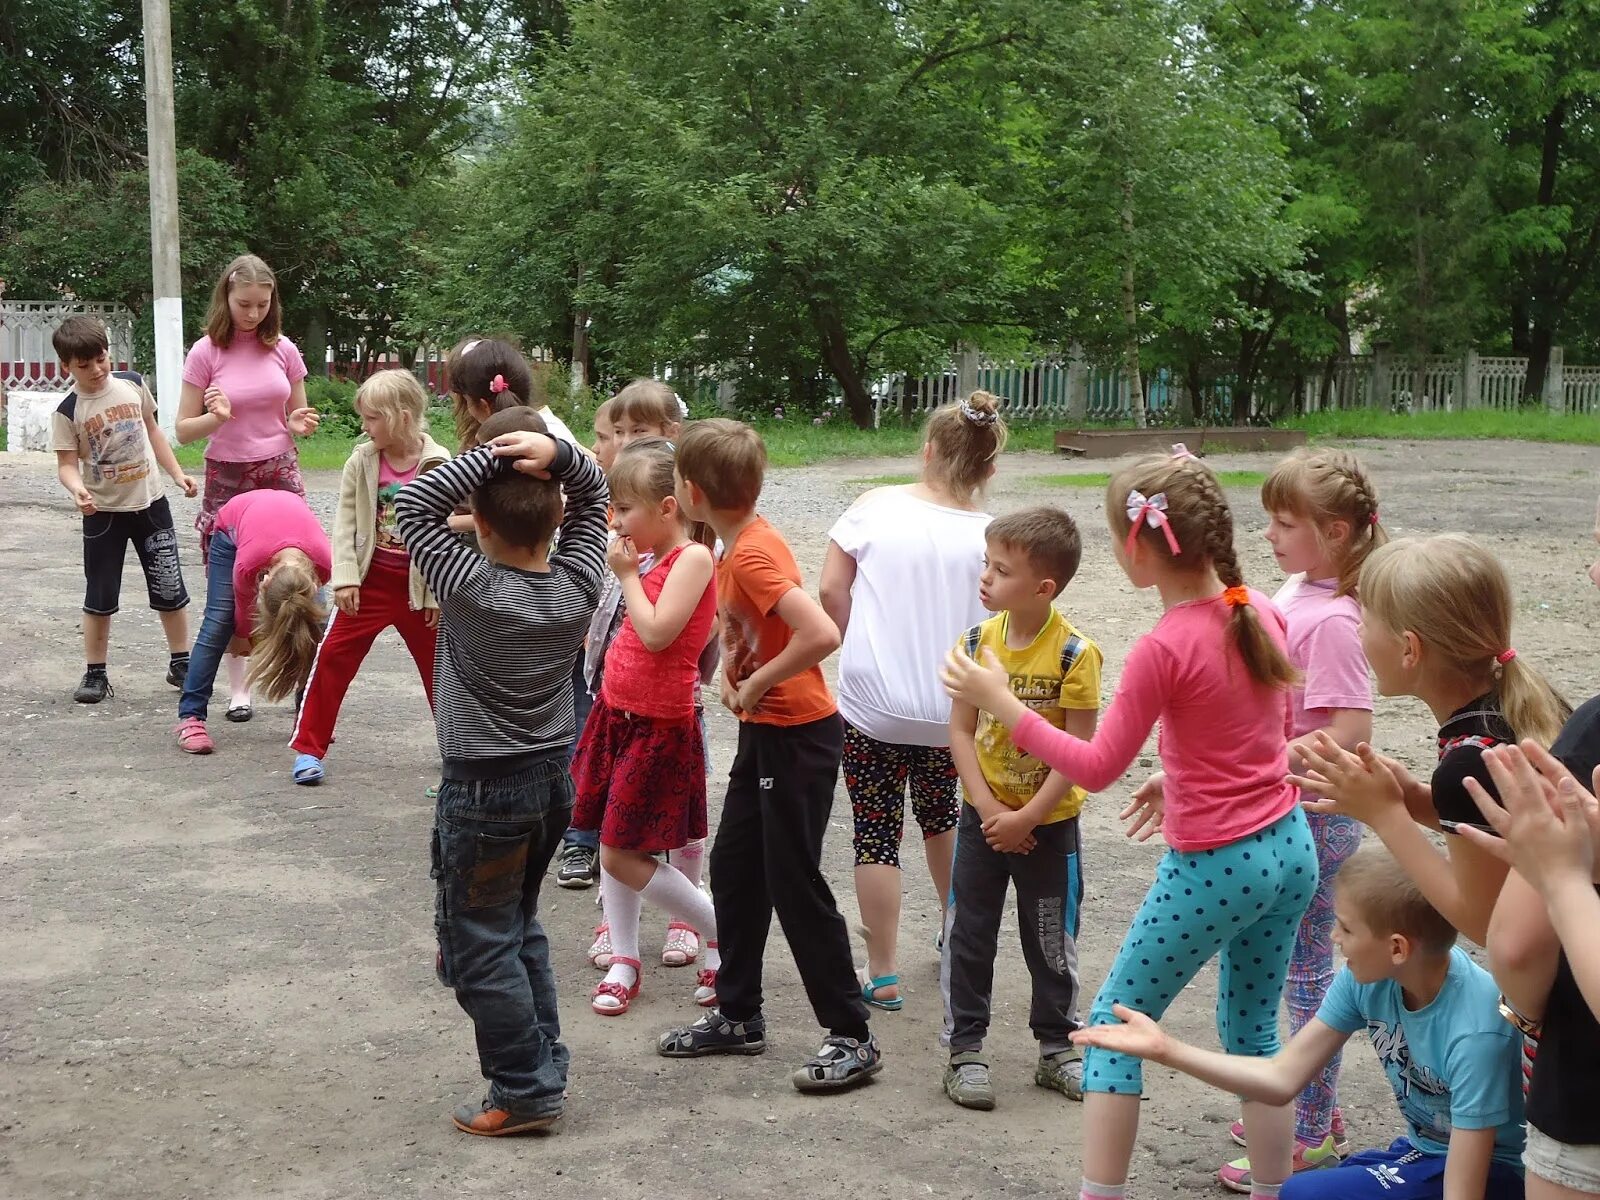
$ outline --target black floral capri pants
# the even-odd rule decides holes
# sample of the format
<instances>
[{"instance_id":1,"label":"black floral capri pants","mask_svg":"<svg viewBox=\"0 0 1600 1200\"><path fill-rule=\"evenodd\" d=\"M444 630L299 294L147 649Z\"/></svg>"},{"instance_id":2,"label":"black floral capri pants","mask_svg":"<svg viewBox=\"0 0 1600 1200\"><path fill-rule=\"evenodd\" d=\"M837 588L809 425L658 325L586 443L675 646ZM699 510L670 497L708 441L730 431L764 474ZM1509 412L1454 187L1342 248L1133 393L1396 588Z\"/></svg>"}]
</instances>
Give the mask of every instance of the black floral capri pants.
<instances>
[{"instance_id":1,"label":"black floral capri pants","mask_svg":"<svg viewBox=\"0 0 1600 1200\"><path fill-rule=\"evenodd\" d=\"M855 864L900 866L899 847L904 825L905 800L908 784L913 814L925 840L956 829L960 812L959 777L949 748L893 744L877 741L846 722L842 768L853 811Z\"/></svg>"}]
</instances>

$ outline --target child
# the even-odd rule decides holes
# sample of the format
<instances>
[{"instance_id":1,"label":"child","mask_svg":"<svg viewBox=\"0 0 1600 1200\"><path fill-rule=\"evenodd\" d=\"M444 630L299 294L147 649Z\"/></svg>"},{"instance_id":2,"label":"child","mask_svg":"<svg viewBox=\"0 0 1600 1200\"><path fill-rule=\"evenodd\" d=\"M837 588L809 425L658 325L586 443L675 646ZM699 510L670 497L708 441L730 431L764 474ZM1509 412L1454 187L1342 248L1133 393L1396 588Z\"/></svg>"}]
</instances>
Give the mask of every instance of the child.
<instances>
[{"instance_id":1,"label":"child","mask_svg":"<svg viewBox=\"0 0 1600 1200\"><path fill-rule=\"evenodd\" d=\"M1286 619L1288 656L1302 679L1292 690L1293 735L1298 738L1323 728L1344 748L1353 748L1371 738L1372 692L1360 640L1360 609L1355 594L1361 566L1372 550L1387 540L1378 522L1378 494L1356 457L1343 450L1299 452L1279 465L1262 485L1262 503L1270 517L1266 537L1280 566L1292 576L1273 600ZM1333 977L1333 883L1341 864L1359 847L1362 825L1348 817L1309 813L1308 819L1319 857L1318 886L1296 936L1285 995L1292 1033L1315 1017ZM1336 1053L1295 1104L1294 1171L1322 1166L1346 1150L1342 1118L1335 1101L1340 1056ZM1221 1177L1236 1190L1249 1190L1248 1160L1240 1159L1221 1168ZM1235 1122L1230 1133L1242 1144L1242 1123Z\"/></svg>"},{"instance_id":2,"label":"child","mask_svg":"<svg viewBox=\"0 0 1600 1200\"><path fill-rule=\"evenodd\" d=\"M828 1031L818 1052L792 1075L801 1092L834 1091L858 1085L882 1069L881 1049L868 1028L868 1011L854 977L847 929L819 867L842 752L843 726L818 664L839 647L838 629L802 587L798 565L782 536L756 512L767 457L757 432L736 420L714 419L692 423L679 442L676 472L678 502L690 520L708 521L727 548L716 569L724 653L722 701L739 719L739 738L711 863L713 897L723 959L715 983L720 1006L687 1027L669 1030L660 1037L657 1051L667 1057L763 1053L766 1047L761 984L764 949L775 909L794 956L814 1013Z\"/></svg>"},{"instance_id":3,"label":"child","mask_svg":"<svg viewBox=\"0 0 1600 1200\"><path fill-rule=\"evenodd\" d=\"M944 676L952 697L992 714L1010 730L1014 743L1091 792L1106 788L1132 764L1157 720L1161 721L1160 757L1164 771L1145 783L1123 815L1141 841L1159 830L1171 847L1091 1009L1090 1024L1107 1024L1114 1004L1128 1003L1159 1016L1211 957L1222 956L1217 1019L1229 1051L1265 1058L1278 1052L1277 1014L1293 939L1316 885L1316 849L1287 772L1288 685L1296 678L1286 655L1285 622L1266 597L1245 587L1235 556L1231 512L1214 474L1187 453L1143 460L1116 473L1107 491L1107 513L1117 560L1135 587L1157 587L1165 611L1154 629L1129 651L1116 694L1092 743L1056 729L1018 700L990 650L982 664L958 651L950 656ZM1140 1067L1128 1058L1091 1049L1083 1064L1085 1098L1083 1198L1121 1200L1139 1120ZM1257 1196L1271 1195L1290 1172L1291 1111L1247 1104L1245 1122Z\"/></svg>"},{"instance_id":4,"label":"child","mask_svg":"<svg viewBox=\"0 0 1600 1200\"><path fill-rule=\"evenodd\" d=\"M404 484L449 459L449 453L428 435L425 420L427 396L421 384L406 370L377 371L360 386L355 403L367 440L357 444L344 468L334 529L332 582L335 608L320 644L289 746L295 751L293 782L314 787L325 778L324 763L345 693L380 632L392 626L398 630L416 664L431 706L438 608L395 530L394 496Z\"/></svg>"},{"instance_id":5,"label":"child","mask_svg":"<svg viewBox=\"0 0 1600 1200\"><path fill-rule=\"evenodd\" d=\"M294 439L314 433L321 418L308 404L304 382L308 372L300 352L282 332L281 299L272 270L255 255L240 255L229 264L216 283L207 317L207 332L187 354L176 428L180 445L207 438L203 504L196 521L203 563L209 563L210 538L220 509L236 495L258 489L284 490L305 495ZM231 695L226 717L233 722L246 722L254 715L241 656L226 655Z\"/></svg>"},{"instance_id":6,"label":"child","mask_svg":"<svg viewBox=\"0 0 1600 1200\"><path fill-rule=\"evenodd\" d=\"M479 430L485 445L412 480L395 498L400 537L440 603L434 715L443 764L432 844L432 873L437 886L438 973L475 1025L480 1066L490 1090L481 1105L464 1104L453 1113L457 1129L483 1137L521 1133L549 1126L561 1116L569 1056L560 1039L555 982L537 908L541 881L569 819L573 793L565 758L574 733L570 678L598 592L606 539L606 484L596 464L569 443L547 436L538 413L519 406L494 415ZM447 524L454 507L469 497L481 554L464 546ZM559 524L559 549L550 550Z\"/></svg>"},{"instance_id":7,"label":"child","mask_svg":"<svg viewBox=\"0 0 1600 1200\"><path fill-rule=\"evenodd\" d=\"M207 710L217 670L225 652L251 657L250 682L259 684L268 700L280 700L305 684L327 616L318 591L331 577L332 561L328 538L303 497L291 492L265 489L238 494L218 511L210 539L206 607L184 684L176 736L181 749L190 754L211 754L216 747L206 728Z\"/></svg>"},{"instance_id":8,"label":"child","mask_svg":"<svg viewBox=\"0 0 1600 1200\"><path fill-rule=\"evenodd\" d=\"M582 734L572 768L577 795L573 824L578 829L599 831L602 863L601 894L613 941L608 973L595 992L591 1007L603 1016L624 1014L641 987L638 948L640 901L646 898L711 937L695 1000L703 1006L714 1004L718 960L713 907L697 883L669 863L657 864L653 856L706 836L706 766L702 736L695 718L699 657L715 618L714 562L707 546L692 537L674 495L672 442L640 438L620 452L608 477L618 536L607 555L626 599L627 614L607 653L604 686ZM647 552L653 565L641 575L641 557Z\"/></svg>"},{"instance_id":9,"label":"child","mask_svg":"<svg viewBox=\"0 0 1600 1200\"><path fill-rule=\"evenodd\" d=\"M1365 1150L1330 1168L1297 1175L1282 1186L1281 1200L1519 1200L1524 1194L1518 1156L1523 1147L1522 1098L1517 1082L1518 1037L1497 1015L1495 982L1455 944L1456 930L1434 910L1387 851L1368 846L1343 866L1336 885L1336 941L1347 960L1316 1014L1274 1058L1258 1058L1201 1050L1171 1037L1146 1015L1119 1003L1114 1013L1124 1024L1100 1025L1074 1034L1074 1040L1107 1052L1156 1061L1260 1104L1282 1104L1301 1091L1355 1032L1367 1031L1409 1130L1386 1149Z\"/></svg>"},{"instance_id":10,"label":"child","mask_svg":"<svg viewBox=\"0 0 1600 1200\"><path fill-rule=\"evenodd\" d=\"M1459 836L1514 867L1496 904L1488 941L1490 965L1503 992L1501 1013L1538 1046L1527 1095L1527 1194L1534 1200L1558 1200L1600 1196L1600 1108L1596 1088L1600 1075L1600 894L1597 890L1596 841L1600 839L1600 805L1579 781L1600 778L1600 699L1592 699L1578 709L1548 753L1532 741L1486 750L1483 759L1501 799L1498 804L1475 779L1466 782L1493 833L1462 825Z\"/></svg>"},{"instance_id":11,"label":"child","mask_svg":"<svg viewBox=\"0 0 1600 1200\"><path fill-rule=\"evenodd\" d=\"M1078 817L1086 795L1070 779L1014 746L1005 729L989 714L956 700L950 719L951 750L965 787L955 858L951 910L942 973L949 980L946 1025L951 1053L943 1089L957 1105L989 1111L996 1103L981 1045L988 1030L998 933L1008 880L1017 887L1019 934L1034 990L1029 1024L1041 1047L1034 1082L1075 1099L1082 1099L1082 1061L1069 1036L1079 1026L1076 940L1082 899ZM958 643L969 656L987 648L1002 665L1012 694L1051 724L1083 739L1092 738L1099 706L1101 653L1060 614L1054 603L1076 572L1082 554L1078 528L1063 510L1041 506L1012 513L989 524L980 595L984 608L1000 613L969 630Z\"/></svg>"},{"instance_id":12,"label":"child","mask_svg":"<svg viewBox=\"0 0 1600 1200\"><path fill-rule=\"evenodd\" d=\"M908 787L929 871L942 909L950 893L951 867L961 806L956 768L950 753L950 704L938 682L936 668L957 633L983 619L979 591L987 516L980 505L1008 436L993 394L976 390L966 400L936 409L926 421L921 479L915 484L869 490L832 526L820 587L822 605L843 636L839 670L839 708L845 724L843 772L853 811L856 894L867 945L865 999L875 1007L895 1011L902 1007L896 958L902 891L900 852Z\"/></svg>"},{"instance_id":13,"label":"child","mask_svg":"<svg viewBox=\"0 0 1600 1200\"><path fill-rule=\"evenodd\" d=\"M189 660L186 608L190 600L183 581L172 517L157 472L164 470L189 498L196 494L196 483L183 471L156 420L155 402L138 374L111 371L107 330L97 318L75 315L64 320L53 335L54 350L75 385L52 415L52 447L58 459L58 478L83 515L83 557L86 582L83 623L86 670L73 696L76 703L95 704L114 694L107 672L111 616L118 612L123 564L128 543L132 541L145 578L150 607L159 613L169 650L168 684L182 686Z\"/></svg>"},{"instance_id":14,"label":"child","mask_svg":"<svg viewBox=\"0 0 1600 1200\"><path fill-rule=\"evenodd\" d=\"M1382 695L1412 695L1426 702L1439 722L1438 763L1429 786L1417 783L1403 767L1366 747L1358 754L1342 749L1322 732L1298 748L1305 773L1294 782L1323 799L1312 811L1350 815L1374 830L1411 874L1426 897L1466 938L1483 945L1494 904L1507 875L1504 863L1457 836L1446 837L1448 854L1441 854L1414 820L1414 814L1433 819L1448 834L1482 819L1463 781L1471 777L1492 790L1492 781L1482 761L1483 749L1529 737L1548 746L1571 711L1538 671L1525 663L1512 647L1513 596L1505 569L1486 549L1463 535L1396 541L1373 553L1361 570L1362 643Z\"/></svg>"}]
</instances>

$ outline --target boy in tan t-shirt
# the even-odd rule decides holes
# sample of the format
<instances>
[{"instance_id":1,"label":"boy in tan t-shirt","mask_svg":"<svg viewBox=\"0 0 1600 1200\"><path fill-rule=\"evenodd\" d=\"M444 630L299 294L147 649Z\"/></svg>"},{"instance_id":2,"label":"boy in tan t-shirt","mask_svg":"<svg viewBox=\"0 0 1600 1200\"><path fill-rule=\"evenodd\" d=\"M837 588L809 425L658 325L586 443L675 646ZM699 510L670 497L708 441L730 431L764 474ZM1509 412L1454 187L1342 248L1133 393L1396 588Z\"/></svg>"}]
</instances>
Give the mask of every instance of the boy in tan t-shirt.
<instances>
[{"instance_id":1,"label":"boy in tan t-shirt","mask_svg":"<svg viewBox=\"0 0 1600 1200\"><path fill-rule=\"evenodd\" d=\"M58 478L83 515L84 566L87 583L83 623L86 671L73 697L79 703L97 703L114 694L106 672L111 615L118 611L122 570L128 544L132 542L144 573L151 607L160 614L170 653L166 682L181 688L188 666L187 592L183 582L172 516L157 472L164 469L189 497L196 496L196 484L182 469L157 422L154 401L138 374L111 371L107 330L97 318L76 315L65 320L53 336L54 349L75 384L52 417L52 447L58 458Z\"/></svg>"}]
</instances>

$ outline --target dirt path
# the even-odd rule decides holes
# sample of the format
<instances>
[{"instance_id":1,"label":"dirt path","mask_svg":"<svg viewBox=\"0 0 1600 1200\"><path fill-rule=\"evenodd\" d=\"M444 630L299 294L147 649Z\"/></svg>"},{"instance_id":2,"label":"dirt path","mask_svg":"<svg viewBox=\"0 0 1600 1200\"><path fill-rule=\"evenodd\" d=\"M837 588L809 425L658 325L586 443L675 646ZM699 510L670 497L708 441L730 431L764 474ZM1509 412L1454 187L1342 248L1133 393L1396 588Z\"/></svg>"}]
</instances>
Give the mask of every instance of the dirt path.
<instances>
[{"instance_id":1,"label":"dirt path","mask_svg":"<svg viewBox=\"0 0 1600 1200\"><path fill-rule=\"evenodd\" d=\"M636 1009L622 1020L597 1017L586 1006L594 976L581 957L596 917L592 893L544 893L573 1062L569 1116L556 1136L507 1144L458 1136L444 1119L449 1106L480 1093L468 1022L434 978L427 844L436 749L415 671L392 633L382 640L348 700L326 787L290 786L287 709L262 710L249 726L220 726L217 756L186 760L170 743L177 696L163 681L163 645L130 560L111 656L116 699L93 709L74 705L81 578L78 523L43 461L0 460L0 568L10 590L0 634L0 719L7 784L0 811L0 1194L10 1198L599 1197L1059 1197L1077 1182L1081 1108L1032 1086L1026 979L1010 922L1003 932L991 1050L1001 1108L991 1115L955 1109L940 1093L934 897L923 872L911 869L901 946L907 1009L874 1020L889 1057L879 1083L846 1098L802 1099L786 1078L817 1038L785 947L775 934L768 975L772 1048L763 1059L675 1064L652 1053L655 1031L689 1014L690 972L649 967ZM1514 569L1520 610L1516 647L1575 698L1597 691L1592 632L1597 600L1585 577L1596 483L1592 449L1516 444L1385 444L1362 448L1385 493L1384 521L1400 534L1466 529L1490 542ZM1018 454L1007 459L993 500L996 511L1047 498L1072 510L1086 530L1086 563L1064 604L1106 652L1110 684L1131 640L1154 621L1153 597L1131 593L1106 552L1101 490L1040 482L1047 475L1105 468ZM1228 1156L1226 1098L1154 1068L1132 1183L1140 1199L1218 1194L1210 1174ZM1092 995L1150 878L1157 849L1125 844L1113 818L1138 770L1087 808L1084 986ZM773 474L763 508L793 540L813 588L831 522L870 478L915 469L910 460L845 463ZM1356 1044L1346 1056L1345 1110L1357 1145L1388 1141L1398 1130L1372 1053ZM1377 718L1381 743L1419 767L1431 756L1431 724L1418 704L1383 702ZM1234 495L1248 577L1270 591L1277 583L1251 490ZM840 789L824 866L853 922L848 804ZM1210 969L1172 1010L1174 1028L1209 1045L1216 974ZM712 721L715 768L729 765L733 723L718 713ZM312 479L318 511L330 515L336 476ZM190 588L201 585L193 537L183 537ZM1226 456L1217 467L1264 470L1260 456ZM665 920L647 916L644 949L651 957ZM175 501L181 526L195 506Z\"/></svg>"}]
</instances>

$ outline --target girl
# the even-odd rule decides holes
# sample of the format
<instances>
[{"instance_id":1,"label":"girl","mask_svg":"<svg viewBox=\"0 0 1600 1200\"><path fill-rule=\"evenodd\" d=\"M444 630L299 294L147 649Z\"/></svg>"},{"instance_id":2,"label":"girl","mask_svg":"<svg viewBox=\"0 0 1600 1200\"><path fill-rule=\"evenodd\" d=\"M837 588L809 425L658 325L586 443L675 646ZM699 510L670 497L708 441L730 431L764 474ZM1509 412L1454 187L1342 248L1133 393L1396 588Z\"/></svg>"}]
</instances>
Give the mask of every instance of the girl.
<instances>
[{"instance_id":1,"label":"girl","mask_svg":"<svg viewBox=\"0 0 1600 1200\"><path fill-rule=\"evenodd\" d=\"M372 375L359 389L355 404L367 440L357 444L344 468L334 529L332 582L335 608L318 649L290 745L296 753L293 770L294 783L314 786L326 778L323 764L346 690L379 633L392 626L397 629L416 663L431 708L438 608L395 531L394 494L406 483L450 457L428 434L424 420L428 394L407 370L385 370Z\"/></svg>"},{"instance_id":2,"label":"girl","mask_svg":"<svg viewBox=\"0 0 1600 1200\"><path fill-rule=\"evenodd\" d=\"M609 453L615 456L632 442L645 438L676 439L685 410L675 392L661 381L642 377L629 383L601 407L610 423ZM625 608L621 580L614 575L607 580L591 627L585 655L585 684L590 700L602 690L606 652L621 629ZM675 967L692 964L700 955L700 933L690 922L670 921L660 958L664 966ZM670 852L667 859L698 887L701 883L706 841L701 836ZM573 828L567 832L562 869L557 882L581 867L583 855L598 852L598 842L585 840L595 836ZM590 963L600 970L610 969L613 951L609 923L602 919L588 952ZM721 653L714 626L700 661L700 683L713 679ZM704 738L703 711L697 689L695 700L696 715ZM640 562L640 573L649 573L653 561L648 554ZM600 414L596 412L596 453L600 452Z\"/></svg>"},{"instance_id":3,"label":"girl","mask_svg":"<svg viewBox=\"0 0 1600 1200\"><path fill-rule=\"evenodd\" d=\"M210 541L205 612L192 654L179 709L178 744L188 754L210 754L215 748L205 723L216 672L225 652L251 656L250 682L259 684L269 700L281 699L305 684L327 615L317 593L332 574L331 547L325 533L303 497L286 491L260 490L237 495L217 513Z\"/></svg>"},{"instance_id":4,"label":"girl","mask_svg":"<svg viewBox=\"0 0 1600 1200\"><path fill-rule=\"evenodd\" d=\"M863 994L869 1004L892 1011L902 1007L895 951L901 904L900 844L908 786L930 873L942 909L950 893L955 834L960 808L958 777L949 749L950 702L936 680L936 666L961 633L989 616L978 598L989 516L978 507L1007 439L996 395L976 390L966 400L937 409L926 421L921 482L867 491L834 525L821 578L821 603L842 634L838 701L845 725L843 772L854 815L855 882L868 959ZM921 597L920 603L908 607L907 596Z\"/></svg>"},{"instance_id":5,"label":"girl","mask_svg":"<svg viewBox=\"0 0 1600 1200\"><path fill-rule=\"evenodd\" d=\"M308 370L299 351L282 332L281 302L274 274L264 261L252 254L234 258L218 280L207 316L207 333L190 349L185 362L176 429L180 445L207 438L203 501L196 521L203 563L209 563L209 548L218 513L233 496L258 489L284 490L303 496L304 488L293 438L315 432L321 416L308 406L304 383ZM248 722L253 714L242 658L226 655L231 694L227 720Z\"/></svg>"},{"instance_id":6,"label":"girl","mask_svg":"<svg viewBox=\"0 0 1600 1200\"><path fill-rule=\"evenodd\" d=\"M1143 460L1115 474L1107 491L1107 512L1117 559L1135 588L1156 587L1165 610L1154 630L1134 645L1127 658L1118 690L1092 742L1055 729L1015 698L997 662L978 663L958 652L948 658L944 679L952 697L986 710L1012 730L1013 743L1091 791L1103 790L1131 765L1156 721L1162 724L1159 752L1164 770L1139 789L1123 816L1140 840L1161 831L1171 847L1091 1009L1090 1024L1110 1024L1117 1002L1157 1017L1219 950L1222 958L1216 1017L1227 1051L1269 1058L1279 1050L1277 1015L1293 938L1316 886L1316 851L1294 788L1287 781L1288 687L1296 677L1286 654L1285 621L1264 595L1245 587L1235 556L1231 512L1213 472L1188 455ZM1084 1058L1084 1200L1122 1200L1138 1125L1142 1075L1139 1060L1091 1047ZM1256 1196L1274 1196L1290 1172L1291 1108L1244 1104Z\"/></svg>"},{"instance_id":7,"label":"girl","mask_svg":"<svg viewBox=\"0 0 1600 1200\"><path fill-rule=\"evenodd\" d=\"M1264 483L1260 497L1270 519L1265 535L1279 564L1291 577L1273 600L1286 619L1288 655L1302 679L1291 691L1292 733L1296 739L1323 728L1342 746L1350 749L1371 738L1372 695L1360 638L1360 610L1355 595L1360 569L1371 551L1387 540L1379 524L1377 492L1356 457L1340 449L1299 453L1280 464ZM1314 1018L1333 979L1333 882L1342 864L1360 845L1361 825L1348 817L1310 814L1309 821L1318 856L1318 886L1294 941L1286 994L1292 1033ZM1347 1145L1335 1095L1340 1059L1336 1054L1296 1101L1293 1171L1323 1166ZM1234 1190L1249 1191L1248 1159L1240 1159L1221 1168L1220 1178ZM1235 1121L1230 1132L1243 1145L1243 1125Z\"/></svg>"},{"instance_id":8,"label":"girl","mask_svg":"<svg viewBox=\"0 0 1600 1200\"><path fill-rule=\"evenodd\" d=\"M609 476L618 535L607 556L621 583L628 614L607 653L603 687L584 729L572 767L577 796L573 821L579 829L599 830L602 862L601 895L614 946L608 973L595 992L591 1007L603 1016L624 1014L640 989L638 933L641 897L707 934L706 966L699 974L696 1003L714 1005L717 956L713 905L696 883L669 863L658 864L651 855L706 837L706 767L702 736L695 718L699 658L715 619L714 563L708 547L691 537L674 495L673 448L664 439L641 440L620 452ZM655 563L641 579L640 556L647 550Z\"/></svg>"},{"instance_id":9,"label":"girl","mask_svg":"<svg viewBox=\"0 0 1600 1200\"><path fill-rule=\"evenodd\" d=\"M1412 695L1427 704L1439 722L1438 761L1429 786L1417 783L1400 763L1378 756L1368 744L1351 753L1322 731L1296 748L1305 772L1293 781L1323 799L1308 806L1313 812L1351 816L1376 831L1438 911L1471 941L1483 945L1494 905L1506 878L1506 864L1459 837L1446 838L1447 854L1436 849L1416 818L1454 834L1457 825L1483 821L1464 782L1470 778L1493 790L1482 756L1486 748L1527 737L1549 746L1572 711L1537 670L1523 662L1512 647L1513 597L1505 569L1487 550L1462 534L1396 541L1374 552L1361 570L1362 644L1382 695Z\"/></svg>"}]
</instances>

